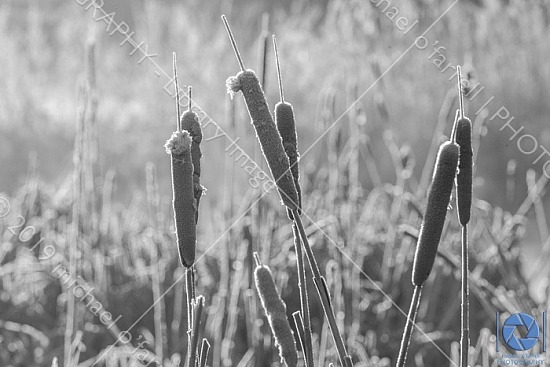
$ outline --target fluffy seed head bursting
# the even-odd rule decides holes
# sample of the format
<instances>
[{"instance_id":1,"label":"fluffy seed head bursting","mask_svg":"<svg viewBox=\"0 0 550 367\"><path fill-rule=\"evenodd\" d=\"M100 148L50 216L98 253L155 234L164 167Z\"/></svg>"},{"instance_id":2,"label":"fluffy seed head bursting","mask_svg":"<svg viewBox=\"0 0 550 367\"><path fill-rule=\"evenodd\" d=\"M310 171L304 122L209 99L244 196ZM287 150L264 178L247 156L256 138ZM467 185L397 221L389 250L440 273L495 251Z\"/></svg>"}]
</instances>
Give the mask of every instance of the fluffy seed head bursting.
<instances>
[{"instance_id":1,"label":"fluffy seed head bursting","mask_svg":"<svg viewBox=\"0 0 550 367\"><path fill-rule=\"evenodd\" d=\"M176 239L182 264L186 267L192 266L195 260L196 232L196 208L194 196L193 169L193 165L191 155L191 138L188 131L184 130L178 132L174 132L165 145L166 152L171 155L171 165L173 196L173 207L176 232Z\"/></svg>"},{"instance_id":2,"label":"fluffy seed head bursting","mask_svg":"<svg viewBox=\"0 0 550 367\"><path fill-rule=\"evenodd\" d=\"M455 139L459 147L459 168L456 180L457 192L457 204L459 221L463 227L469 222L471 213L473 164L473 154L471 138L472 132L472 123L468 118L464 117L459 119L456 125Z\"/></svg>"},{"instance_id":3,"label":"fluffy seed head bursting","mask_svg":"<svg viewBox=\"0 0 550 367\"><path fill-rule=\"evenodd\" d=\"M283 146L283 143L272 117L263 91L258 79L253 70L246 70L238 73L235 77L229 78L227 82L228 90L234 93L242 90L247 107L250 116L265 159L276 182L279 193L284 204L291 210L296 210L299 201L293 175L290 169L290 162Z\"/></svg>"},{"instance_id":4,"label":"fluffy seed head bursting","mask_svg":"<svg viewBox=\"0 0 550 367\"><path fill-rule=\"evenodd\" d=\"M254 272L256 286L261 300L262 305L267 315L270 326L275 339L275 343L279 350L280 358L287 367L296 367L298 358L295 341L286 313L286 307L278 292L271 272L268 266L258 265Z\"/></svg>"},{"instance_id":5,"label":"fluffy seed head bursting","mask_svg":"<svg viewBox=\"0 0 550 367\"><path fill-rule=\"evenodd\" d=\"M448 206L450 199L457 168L459 156L459 146L449 140L441 145L437 156L435 169L430 190L429 189L427 206L420 232L415 254L413 266L412 281L413 285L417 286L421 286L429 276L434 263L444 224Z\"/></svg>"},{"instance_id":6,"label":"fluffy seed head bursting","mask_svg":"<svg viewBox=\"0 0 550 367\"><path fill-rule=\"evenodd\" d=\"M173 132L171 137L166 142L164 146L167 154L182 155L186 151L190 150L191 142L192 141L189 132L184 130L185 131L179 131Z\"/></svg>"}]
</instances>

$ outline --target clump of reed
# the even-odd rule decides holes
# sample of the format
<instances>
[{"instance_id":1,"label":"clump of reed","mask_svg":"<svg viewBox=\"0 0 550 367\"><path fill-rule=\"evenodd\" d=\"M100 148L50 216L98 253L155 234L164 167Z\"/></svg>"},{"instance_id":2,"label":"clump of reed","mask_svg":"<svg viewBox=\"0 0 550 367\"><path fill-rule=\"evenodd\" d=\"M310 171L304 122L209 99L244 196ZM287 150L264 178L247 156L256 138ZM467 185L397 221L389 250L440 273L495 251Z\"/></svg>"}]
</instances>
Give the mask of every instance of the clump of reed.
<instances>
[{"instance_id":1,"label":"clump of reed","mask_svg":"<svg viewBox=\"0 0 550 367\"><path fill-rule=\"evenodd\" d=\"M222 20L227 32L241 70L236 76L229 78L226 82L228 93L232 94L242 91L248 110L264 155L276 183L283 202L291 212L295 224L300 235L313 276L313 281L315 285L325 313L342 366L348 367L353 365L351 357L347 352L334 315L334 310L330 298L330 294L324 278L321 274L316 260L310 245L300 216L298 195L290 165L290 161L284 149L282 139L271 116L264 93L254 72L245 68L226 17L222 14Z\"/></svg>"},{"instance_id":2,"label":"clump of reed","mask_svg":"<svg viewBox=\"0 0 550 367\"><path fill-rule=\"evenodd\" d=\"M176 95L176 107L177 123L176 130L165 144L166 152L171 155L171 164L174 217L177 241L181 263L186 269L186 284L188 340L187 361L187 366L194 366L198 363L197 354L199 339L199 329L204 302L204 296L195 297L194 270L196 247L196 225L198 218L198 204L203 191L200 181L200 162L201 156L200 143L202 139L202 134L198 116L192 111L191 96L191 87L188 91L188 110L181 117L180 110L180 97L177 76L177 66L176 55L174 52L173 57L174 76Z\"/></svg>"},{"instance_id":3,"label":"clump of reed","mask_svg":"<svg viewBox=\"0 0 550 367\"><path fill-rule=\"evenodd\" d=\"M281 361L288 367L296 367L298 360L297 351L294 337L286 313L286 306L278 291L271 271L269 267L262 264L257 253L253 253L256 260L256 267L254 273L254 277L257 290L275 340L275 343L278 348Z\"/></svg>"},{"instance_id":4,"label":"clump of reed","mask_svg":"<svg viewBox=\"0 0 550 367\"><path fill-rule=\"evenodd\" d=\"M419 304L423 285L428 278L432 270L443 230L454 181L455 180L459 157L459 147L454 141L454 132L450 141L444 142L440 147L437 156L431 186L428 193L427 206L420 231L413 263L412 280L414 291L404 330L396 366L401 367L405 365L407 354Z\"/></svg>"},{"instance_id":5,"label":"clump of reed","mask_svg":"<svg viewBox=\"0 0 550 367\"><path fill-rule=\"evenodd\" d=\"M289 159L285 153L281 137L278 132L272 116L269 110L268 104L258 78L253 70L246 69L242 60L226 18L223 15L222 18L241 69L237 75L227 79L226 84L228 92L232 95L240 91L242 91L261 149L273 176L283 203L291 210L297 209L298 197L292 174L289 169L290 165Z\"/></svg>"}]
</instances>

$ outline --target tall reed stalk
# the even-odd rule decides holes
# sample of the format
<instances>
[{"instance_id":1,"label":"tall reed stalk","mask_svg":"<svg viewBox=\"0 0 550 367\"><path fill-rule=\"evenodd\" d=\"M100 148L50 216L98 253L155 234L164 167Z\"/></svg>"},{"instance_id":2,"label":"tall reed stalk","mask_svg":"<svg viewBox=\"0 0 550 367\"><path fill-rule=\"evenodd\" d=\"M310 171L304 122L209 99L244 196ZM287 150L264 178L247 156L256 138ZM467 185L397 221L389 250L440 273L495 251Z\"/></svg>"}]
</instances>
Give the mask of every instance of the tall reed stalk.
<instances>
[{"instance_id":1,"label":"tall reed stalk","mask_svg":"<svg viewBox=\"0 0 550 367\"><path fill-rule=\"evenodd\" d=\"M456 141L459 146L459 169L456 180L456 185L458 216L462 229L461 243L462 247L461 286L461 318L460 363L461 367L468 367L468 355L470 342L469 331L469 291L468 276L469 272L468 261L468 222L470 221L472 194L472 161L473 157L472 146L472 123L464 114L463 89L462 82L461 67L457 66L458 87L459 99L459 111L458 120L456 124L455 137Z\"/></svg>"},{"instance_id":2,"label":"tall reed stalk","mask_svg":"<svg viewBox=\"0 0 550 367\"><path fill-rule=\"evenodd\" d=\"M180 119L180 97L177 76L177 67L176 54L173 52L173 60L176 100L176 111L177 119L176 130L165 144L166 152L171 155L171 164L174 218L178 248L181 263L186 269L187 308L188 330L188 356L193 356L192 349L193 325L193 306L195 297L194 284L194 269L196 241L196 223L198 219L198 201L202 192L202 187L198 181L200 174L200 149L198 145L202 136L198 119L191 110L191 99L189 94L189 109ZM192 365L188 359L189 367L195 367L194 361ZM190 131L181 129L184 124ZM194 160L197 167L193 164Z\"/></svg>"},{"instance_id":3,"label":"tall reed stalk","mask_svg":"<svg viewBox=\"0 0 550 367\"><path fill-rule=\"evenodd\" d=\"M446 215L456 174L459 156L459 146L451 139L440 146L436 159L435 168L431 186L428 193L428 201L419 236L413 264L412 279L414 291L404 330L396 366L401 367L405 365L408 350L418 308L420 303L422 287L432 271L438 247L445 222Z\"/></svg>"},{"instance_id":4,"label":"tall reed stalk","mask_svg":"<svg viewBox=\"0 0 550 367\"><path fill-rule=\"evenodd\" d=\"M341 365L345 367L349 367L353 366L351 358L348 354L342 337L339 331L338 325L335 318L329 291L324 278L321 274L316 260L310 245L302 222L298 210L294 210L293 215L295 223L298 229L313 276L313 280L320 298L325 315L327 319L340 360Z\"/></svg>"},{"instance_id":5,"label":"tall reed stalk","mask_svg":"<svg viewBox=\"0 0 550 367\"><path fill-rule=\"evenodd\" d=\"M71 277L77 278L78 265L77 261L78 250L81 232L80 223L82 215L82 202L83 164L85 133L85 120L87 105L87 96L86 89L82 85L81 92L81 102L77 114L77 122L74 146L73 157L72 218L70 236L68 243L69 267L69 273ZM67 292L67 313L64 336L64 367L73 366L71 347L75 330L77 306L74 293L68 289Z\"/></svg>"},{"instance_id":6,"label":"tall reed stalk","mask_svg":"<svg viewBox=\"0 0 550 367\"><path fill-rule=\"evenodd\" d=\"M284 149L282 139L276 127L268 107L266 99L258 79L252 70L247 70L244 65L226 17L222 14L222 19L241 70L235 77L231 77L226 81L228 92L232 94L242 91L247 107L264 155L275 181L283 203L292 214L299 231L313 275L313 279L330 326L342 366L347 367L352 366L352 361L346 350L343 340L339 332L326 282L321 274L308 241L306 233L300 218L299 199L298 194L292 174L289 159Z\"/></svg>"},{"instance_id":7,"label":"tall reed stalk","mask_svg":"<svg viewBox=\"0 0 550 367\"><path fill-rule=\"evenodd\" d=\"M276 64L280 97L280 101L275 107L275 118L278 131L281 136L284 148L290 164L290 168L298 195L298 208L301 208L301 190L299 180L299 155L297 147L297 138L295 118L293 108L290 103L285 102L279 54L275 35L273 35L273 42ZM293 223L293 230L295 249L297 261L298 285L300 294L301 314L304 328L303 339L303 350L306 366L313 367L313 353L311 329L311 325L307 287L307 281L305 272L303 252L298 229ZM288 218L293 220L292 212L287 210Z\"/></svg>"}]
</instances>

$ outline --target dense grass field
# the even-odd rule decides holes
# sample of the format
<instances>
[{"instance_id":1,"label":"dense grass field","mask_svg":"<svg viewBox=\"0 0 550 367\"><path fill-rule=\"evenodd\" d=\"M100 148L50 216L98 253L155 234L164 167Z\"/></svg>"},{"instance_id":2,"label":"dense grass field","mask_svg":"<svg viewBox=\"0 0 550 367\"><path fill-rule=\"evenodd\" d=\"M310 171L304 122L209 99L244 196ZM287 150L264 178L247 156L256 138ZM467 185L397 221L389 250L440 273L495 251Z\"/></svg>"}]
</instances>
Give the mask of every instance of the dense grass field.
<instances>
[{"instance_id":1,"label":"dense grass field","mask_svg":"<svg viewBox=\"0 0 550 367\"><path fill-rule=\"evenodd\" d=\"M468 232L469 246L470 331L469 366L504 366L503 355L516 354L498 335L496 321L520 312L532 315L541 327L541 339L528 352L547 364L543 320L548 309L550 238L546 214L550 201L545 194L550 172L549 86L550 78L550 5L544 0L427 1L286 0L282 2L225 0L199 1L0 0L0 180L0 366L187 366L190 335L198 341L197 366L281 366L272 320L288 319L294 337L285 341L297 349L298 365L304 366L303 332L297 327L295 311L304 311L300 296L307 290L311 325L311 366L342 365L336 329L354 366L395 366L414 288L411 279L417 243L430 211L428 200L439 145L450 138L459 103L456 66L462 66L465 115L472 120L473 194ZM407 366L460 366L462 236L453 187L433 269L424 285L408 353ZM220 16L226 14L246 67L257 71L272 116L280 95L271 35L276 34L285 101L292 104L296 122L304 237L283 206L261 149L250 116L259 104L248 105L249 88L228 96L225 81L240 70ZM181 115L188 107L187 86L193 86L191 109L201 117L202 129L200 183L206 188L198 206L193 288L186 279L191 273L180 263L172 203L174 163L164 146L177 125L172 52L177 54L178 83L181 90ZM265 301L255 285L256 260L269 267L285 307L270 311L279 300ZM300 289L299 250L311 249L327 288L320 287L308 252L304 258L306 285ZM333 319L326 315L318 291L328 289ZM188 321L190 311L201 317Z\"/></svg>"}]
</instances>

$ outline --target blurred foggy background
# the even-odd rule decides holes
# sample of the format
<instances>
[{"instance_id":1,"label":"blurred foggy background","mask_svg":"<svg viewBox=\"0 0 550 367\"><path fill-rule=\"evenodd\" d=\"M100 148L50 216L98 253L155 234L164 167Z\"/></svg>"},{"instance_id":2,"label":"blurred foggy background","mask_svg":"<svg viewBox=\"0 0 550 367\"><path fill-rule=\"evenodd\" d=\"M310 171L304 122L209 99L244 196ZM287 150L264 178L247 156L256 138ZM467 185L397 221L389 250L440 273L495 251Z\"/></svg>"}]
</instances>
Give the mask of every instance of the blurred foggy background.
<instances>
[{"instance_id":1,"label":"blurred foggy background","mask_svg":"<svg viewBox=\"0 0 550 367\"><path fill-rule=\"evenodd\" d=\"M418 19L418 25L405 36L375 1L336 0L326 1L204 1L106 0L103 8L113 16L111 25L85 0L1 1L0 6L0 168L0 191L11 194L22 184L27 171L29 154L36 151L41 179L55 187L66 183L72 168L72 152L78 104L78 89L85 72L86 43L95 39L98 98L98 125L101 174L112 168L116 171L115 200L127 205L136 191L144 189L144 165L153 161L159 169L161 193L169 195L169 160L162 146L174 127L174 102L163 89L167 82L154 74L155 69L148 60L138 63L140 59L118 33L111 35L116 23L127 22L135 41L146 44L155 61L170 74L172 51L178 52L180 84L194 86L194 100L252 155L254 146L248 117L239 99L237 103L237 127L234 132L227 124L225 79L239 70L220 20L220 14L227 13L247 66L258 69L258 45L263 13L270 14L269 31L278 36L287 99L293 102L298 124L300 150L306 149L323 131L321 120L323 102L327 94L334 93L334 109L338 116L352 101L350 90L359 95L374 83L373 61L385 71L452 2L424 0L390 2L410 23ZM550 147L549 111L550 45L547 41L549 20L548 5L543 1L460 0L426 35L430 43L424 51L414 47L359 101L366 117L365 126L383 181L394 182L395 174L382 137L383 130L391 128L397 142L410 144L417 162L424 161L445 95L457 85L450 72L441 72L429 57L437 40L445 49L440 51L452 65L462 64L485 89L467 106L470 116L491 97L477 164L476 196L514 212L526 194L525 172L532 167L540 177L547 157L532 165L541 148L531 155L521 154L509 129L499 130L504 120L488 120L502 105L515 117L514 124L537 138L540 145ZM221 185L212 185L223 171L225 141L203 142L203 181L208 190L208 206L221 200ZM271 107L278 99L274 61L268 58L266 91ZM302 170L313 170L314 158L324 159L323 144L318 144L302 160ZM513 176L516 194L506 193L506 170L511 158L518 164ZM377 108L379 99L384 100L389 118L385 122ZM246 173L237 169L236 179L246 181ZM370 181L364 169L360 174L368 187ZM423 164L416 164L415 174L419 175ZM448 134L453 116L444 130Z\"/></svg>"}]
</instances>

